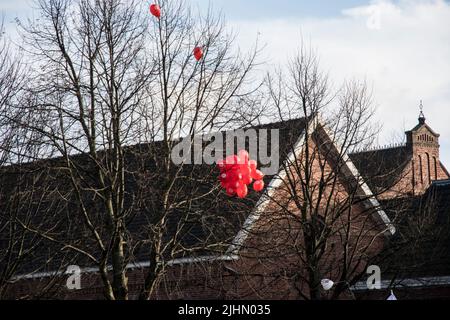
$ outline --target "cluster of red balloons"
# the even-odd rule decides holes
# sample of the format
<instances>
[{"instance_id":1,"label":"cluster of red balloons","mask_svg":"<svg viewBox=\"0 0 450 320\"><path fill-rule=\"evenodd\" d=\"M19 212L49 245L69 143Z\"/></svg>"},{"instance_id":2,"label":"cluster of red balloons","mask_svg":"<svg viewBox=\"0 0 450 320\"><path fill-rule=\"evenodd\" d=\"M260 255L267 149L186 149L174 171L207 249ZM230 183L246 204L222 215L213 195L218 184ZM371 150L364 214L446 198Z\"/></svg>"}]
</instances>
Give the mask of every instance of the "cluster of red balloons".
<instances>
[{"instance_id":1,"label":"cluster of red balloons","mask_svg":"<svg viewBox=\"0 0 450 320\"><path fill-rule=\"evenodd\" d=\"M161 16L161 9L159 5L155 4L151 4L150 7L150 13L154 16L159 19ZM193 54L196 60L199 61L202 59L204 54L203 51L202 47L195 47L193 51Z\"/></svg>"},{"instance_id":2,"label":"cluster of red balloons","mask_svg":"<svg viewBox=\"0 0 450 320\"><path fill-rule=\"evenodd\" d=\"M248 186L255 180L253 184L253 189L257 192L264 190L264 184L263 180L264 175L261 171L257 169L257 161L249 159L248 151L242 150L236 155L229 156L224 159L217 162L217 166L220 170L220 176L219 178L221 185L226 191L229 196L237 195L240 198L245 198L248 194Z\"/></svg>"}]
</instances>

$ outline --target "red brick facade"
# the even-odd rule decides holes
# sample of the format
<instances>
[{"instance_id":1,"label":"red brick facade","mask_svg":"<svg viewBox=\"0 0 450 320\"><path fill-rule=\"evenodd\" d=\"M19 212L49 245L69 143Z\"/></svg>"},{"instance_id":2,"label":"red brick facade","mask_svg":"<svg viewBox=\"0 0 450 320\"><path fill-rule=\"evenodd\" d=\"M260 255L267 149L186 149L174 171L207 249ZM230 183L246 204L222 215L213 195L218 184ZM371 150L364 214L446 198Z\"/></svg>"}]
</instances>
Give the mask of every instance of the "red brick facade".
<instances>
[{"instance_id":1,"label":"red brick facade","mask_svg":"<svg viewBox=\"0 0 450 320\"><path fill-rule=\"evenodd\" d=\"M448 179L449 176L447 171L440 161L440 154L439 135L435 133L424 123L422 125L407 133L407 143L410 148L412 153L411 172L410 177L414 195L423 194L428 188L432 181Z\"/></svg>"},{"instance_id":2,"label":"red brick facade","mask_svg":"<svg viewBox=\"0 0 450 320\"><path fill-rule=\"evenodd\" d=\"M406 132L406 136L407 140L406 145L410 160L401 174L401 178L398 183L380 196L381 199L388 199L396 197L401 197L413 195L417 196L424 194L433 181L450 179L450 176L447 170L440 160L440 148L439 141L440 135L434 132L425 122L425 118L420 118L417 126L410 131Z\"/></svg>"}]
</instances>

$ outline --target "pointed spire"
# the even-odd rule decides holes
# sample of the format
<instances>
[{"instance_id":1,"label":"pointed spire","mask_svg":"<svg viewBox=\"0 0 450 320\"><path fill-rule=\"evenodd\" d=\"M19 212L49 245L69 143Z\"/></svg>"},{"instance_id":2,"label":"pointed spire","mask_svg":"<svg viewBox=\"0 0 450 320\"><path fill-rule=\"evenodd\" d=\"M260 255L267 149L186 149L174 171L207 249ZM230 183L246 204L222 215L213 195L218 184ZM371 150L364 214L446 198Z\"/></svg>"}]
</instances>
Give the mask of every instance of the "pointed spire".
<instances>
[{"instance_id":1,"label":"pointed spire","mask_svg":"<svg viewBox=\"0 0 450 320\"><path fill-rule=\"evenodd\" d=\"M419 119L419 124L423 125L424 124L425 124L426 119L424 114L423 111L423 102L421 99L420 103L420 107L419 105L420 111L419 117L418 121Z\"/></svg>"}]
</instances>

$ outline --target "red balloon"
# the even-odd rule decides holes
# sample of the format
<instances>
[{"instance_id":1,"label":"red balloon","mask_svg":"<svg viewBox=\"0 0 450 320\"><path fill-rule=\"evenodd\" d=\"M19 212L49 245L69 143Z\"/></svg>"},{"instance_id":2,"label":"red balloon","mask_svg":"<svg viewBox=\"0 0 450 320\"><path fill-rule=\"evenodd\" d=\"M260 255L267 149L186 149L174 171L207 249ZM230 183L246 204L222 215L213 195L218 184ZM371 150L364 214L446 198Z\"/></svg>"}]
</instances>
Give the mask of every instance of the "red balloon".
<instances>
[{"instance_id":1,"label":"red balloon","mask_svg":"<svg viewBox=\"0 0 450 320\"><path fill-rule=\"evenodd\" d=\"M224 160L218 160L217 162L217 166L222 172L225 168L225 164Z\"/></svg>"},{"instance_id":2,"label":"red balloon","mask_svg":"<svg viewBox=\"0 0 450 320\"><path fill-rule=\"evenodd\" d=\"M239 159L241 160L243 164L248 164L249 160L249 153L245 150L240 150L238 154Z\"/></svg>"},{"instance_id":3,"label":"red balloon","mask_svg":"<svg viewBox=\"0 0 450 320\"><path fill-rule=\"evenodd\" d=\"M234 155L226 158L224 163L225 167L224 171L225 170L227 172L231 171L235 171L239 169L239 160L238 156Z\"/></svg>"},{"instance_id":4,"label":"red balloon","mask_svg":"<svg viewBox=\"0 0 450 320\"><path fill-rule=\"evenodd\" d=\"M257 169L257 162L254 160L249 160L249 162L248 163L251 170L252 171L256 171Z\"/></svg>"},{"instance_id":5,"label":"red balloon","mask_svg":"<svg viewBox=\"0 0 450 320\"><path fill-rule=\"evenodd\" d=\"M236 194L236 190L232 188L227 188L227 194L230 196L234 196Z\"/></svg>"},{"instance_id":6,"label":"red balloon","mask_svg":"<svg viewBox=\"0 0 450 320\"><path fill-rule=\"evenodd\" d=\"M264 174L259 170L254 170L253 172L252 170L252 175L251 175L254 180L262 180L264 176Z\"/></svg>"},{"instance_id":7,"label":"red balloon","mask_svg":"<svg viewBox=\"0 0 450 320\"><path fill-rule=\"evenodd\" d=\"M239 161L239 157L236 155L232 155L227 157L226 156L225 163L225 164L231 167L235 165L236 163L237 165Z\"/></svg>"},{"instance_id":8,"label":"red balloon","mask_svg":"<svg viewBox=\"0 0 450 320\"><path fill-rule=\"evenodd\" d=\"M221 187L225 189L227 189L229 187L229 183L226 181L221 181Z\"/></svg>"},{"instance_id":9,"label":"red balloon","mask_svg":"<svg viewBox=\"0 0 450 320\"><path fill-rule=\"evenodd\" d=\"M242 179L245 184L251 184L253 180L251 176L251 171L249 166L244 164L240 166L240 170L242 174Z\"/></svg>"},{"instance_id":10,"label":"red balloon","mask_svg":"<svg viewBox=\"0 0 450 320\"><path fill-rule=\"evenodd\" d=\"M251 184L253 181L253 180L250 175L246 175L248 176L243 176L243 177L242 181L247 185Z\"/></svg>"},{"instance_id":11,"label":"red balloon","mask_svg":"<svg viewBox=\"0 0 450 320\"><path fill-rule=\"evenodd\" d=\"M238 197L242 199L243 198L245 198L248 194L248 188L246 184L242 184L239 186L240 187L236 189L236 193Z\"/></svg>"},{"instance_id":12,"label":"red balloon","mask_svg":"<svg viewBox=\"0 0 450 320\"><path fill-rule=\"evenodd\" d=\"M161 10L159 6L160 5L154 4L153 3L150 7L150 11L152 15L158 18L162 17L161 16Z\"/></svg>"},{"instance_id":13,"label":"red balloon","mask_svg":"<svg viewBox=\"0 0 450 320\"><path fill-rule=\"evenodd\" d=\"M201 60L203 56L203 51L201 47L196 47L193 52L194 54L194 56L197 61Z\"/></svg>"},{"instance_id":14,"label":"red balloon","mask_svg":"<svg viewBox=\"0 0 450 320\"><path fill-rule=\"evenodd\" d=\"M243 175L250 174L251 172L250 168L248 164L243 164L245 163L241 164L240 163L239 168L240 170Z\"/></svg>"},{"instance_id":15,"label":"red balloon","mask_svg":"<svg viewBox=\"0 0 450 320\"><path fill-rule=\"evenodd\" d=\"M264 188L264 181L262 180L258 180L254 182L253 187L256 192L259 192L263 190Z\"/></svg>"},{"instance_id":16,"label":"red balloon","mask_svg":"<svg viewBox=\"0 0 450 320\"><path fill-rule=\"evenodd\" d=\"M238 171L240 170L232 170L228 172L228 181L233 182L238 182L243 179L243 176L241 172Z\"/></svg>"}]
</instances>

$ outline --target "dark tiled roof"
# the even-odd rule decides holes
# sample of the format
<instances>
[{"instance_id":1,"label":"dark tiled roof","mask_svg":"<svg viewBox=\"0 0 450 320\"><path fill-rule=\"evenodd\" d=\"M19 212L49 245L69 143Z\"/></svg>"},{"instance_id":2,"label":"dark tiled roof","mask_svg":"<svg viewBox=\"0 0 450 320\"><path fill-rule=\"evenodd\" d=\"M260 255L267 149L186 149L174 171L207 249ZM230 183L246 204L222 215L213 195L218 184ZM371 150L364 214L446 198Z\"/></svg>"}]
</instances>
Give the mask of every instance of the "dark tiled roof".
<instances>
[{"instance_id":1,"label":"dark tiled roof","mask_svg":"<svg viewBox=\"0 0 450 320\"><path fill-rule=\"evenodd\" d=\"M183 206L173 209L167 219L164 243L168 246L164 256L167 259L223 252L239 231L261 195L252 191L246 199L229 198L220 188L217 180L218 171L214 165L184 165L181 175L190 179L180 179L175 187L177 200L189 200ZM11 198L19 181L22 191L35 190L29 199L23 199L24 206L30 200L30 208L18 207L23 217L31 212L32 224L51 231L47 234L75 245L95 254L96 246L89 236L89 232L82 221L74 192L70 189L70 183L64 172L62 159L49 159L23 165L0 168L0 211L4 212L11 209ZM159 174L157 164L162 144L157 142L152 144L143 144L126 148L126 202L131 210L127 222L128 236L127 243L132 247L140 240L147 240L155 217L161 209L161 196L158 192L158 186L164 183L165 178ZM31 247L31 243L35 243L36 247L31 255L21 264L19 273L51 271L63 264L61 246L46 240L36 240L40 237L28 235L24 247ZM280 150L279 155L280 165L304 131L305 119L287 121L256 126L251 128L258 129L279 129ZM92 218L100 234L106 238L108 233L104 220L101 202L92 192L86 191L83 196L90 209L95 208ZM84 178L91 181L93 173L86 155L76 155L71 158L83 171ZM149 245L136 246L130 257L130 261L148 261ZM5 230L0 230L0 257L7 244L8 235ZM68 255L68 259L75 259L77 264L81 266L92 265L85 258ZM268 184L272 176L266 176L264 180ZM132 202L136 195L139 199L138 203Z\"/></svg>"},{"instance_id":2,"label":"dark tiled roof","mask_svg":"<svg viewBox=\"0 0 450 320\"><path fill-rule=\"evenodd\" d=\"M394 277L400 280L410 278L444 276L450 276L450 180L434 182L423 197L416 197L384 201L382 203L387 213L396 223L398 231L392 240L386 254L391 255L384 263L385 277Z\"/></svg>"},{"instance_id":3,"label":"dark tiled roof","mask_svg":"<svg viewBox=\"0 0 450 320\"><path fill-rule=\"evenodd\" d=\"M405 169L411 159L411 154L409 147L405 146L399 147L361 152L357 153L353 153L349 155L351 159L371 189L375 194L379 194L393 187L401 179Z\"/></svg>"},{"instance_id":4,"label":"dark tiled roof","mask_svg":"<svg viewBox=\"0 0 450 320\"><path fill-rule=\"evenodd\" d=\"M174 257L215 254L223 252L228 246L241 228L246 218L252 211L261 194L250 190L248 197L244 199L233 198L228 197L223 190L219 188L217 179L219 172L215 166L203 165L183 165L183 175L197 177L188 181L180 180L177 190L187 198L194 198L200 195L206 195L189 203L189 208L184 207L170 215L168 220L166 237L167 241L173 240L178 233L178 240L183 248L188 249L195 248L194 252L186 251L181 256L177 253ZM278 129L280 146L278 161L280 165L284 159L290 152L304 130L305 123L303 119L287 121L256 126L247 129ZM151 214L151 209L138 217L133 222L134 226L146 225L146 221ZM266 187L274 176L266 175L264 179ZM179 229L179 219L184 219L183 228ZM260 159L257 159L259 167L261 167ZM135 228L131 227L132 233ZM270 149L270 138L268 142Z\"/></svg>"}]
</instances>

